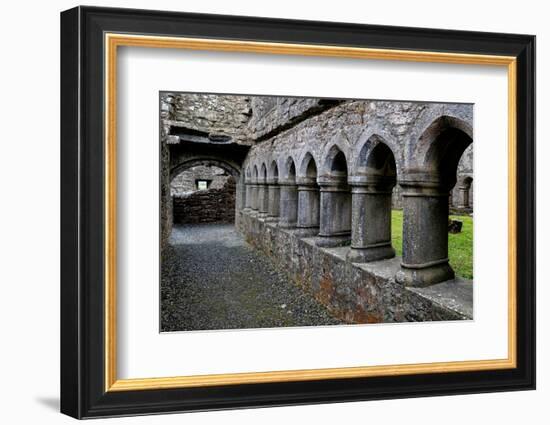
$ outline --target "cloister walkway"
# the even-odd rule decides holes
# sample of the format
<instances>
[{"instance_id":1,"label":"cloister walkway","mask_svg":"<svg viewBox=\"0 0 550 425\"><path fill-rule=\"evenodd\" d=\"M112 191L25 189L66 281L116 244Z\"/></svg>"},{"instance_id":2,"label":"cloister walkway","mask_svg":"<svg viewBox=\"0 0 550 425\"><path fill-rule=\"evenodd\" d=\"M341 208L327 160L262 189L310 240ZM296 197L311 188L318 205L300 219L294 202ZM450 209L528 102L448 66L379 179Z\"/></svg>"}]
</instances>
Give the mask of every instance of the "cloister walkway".
<instances>
[{"instance_id":1,"label":"cloister walkway","mask_svg":"<svg viewBox=\"0 0 550 425\"><path fill-rule=\"evenodd\" d=\"M340 324L339 320L332 317L326 308L296 286L282 273L275 269L266 257L246 244L242 237L231 224L175 225L168 246L163 252L161 288L161 331L172 331L226 329L293 326L306 326Z\"/></svg>"}]
</instances>

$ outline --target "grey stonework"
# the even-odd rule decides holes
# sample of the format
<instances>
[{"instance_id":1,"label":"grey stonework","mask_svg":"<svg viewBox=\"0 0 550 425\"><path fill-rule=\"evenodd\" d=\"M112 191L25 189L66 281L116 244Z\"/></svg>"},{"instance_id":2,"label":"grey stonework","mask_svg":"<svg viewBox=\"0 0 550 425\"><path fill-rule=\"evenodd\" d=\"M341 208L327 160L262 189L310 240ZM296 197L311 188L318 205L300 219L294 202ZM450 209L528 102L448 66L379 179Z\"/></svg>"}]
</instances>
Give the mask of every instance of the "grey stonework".
<instances>
[{"instance_id":1,"label":"grey stonework","mask_svg":"<svg viewBox=\"0 0 550 425\"><path fill-rule=\"evenodd\" d=\"M473 212L473 144L465 150L458 165L457 176L457 183L452 192L452 200L450 205L453 210L459 212L465 211L466 212Z\"/></svg>"},{"instance_id":2,"label":"grey stonework","mask_svg":"<svg viewBox=\"0 0 550 425\"><path fill-rule=\"evenodd\" d=\"M209 182L208 189L220 189L224 187L230 176L225 170L215 166L207 166L201 165L199 166L192 167L182 172L172 179L171 184L171 196L182 196L198 190L196 181L201 180Z\"/></svg>"},{"instance_id":3,"label":"grey stonework","mask_svg":"<svg viewBox=\"0 0 550 425\"><path fill-rule=\"evenodd\" d=\"M463 320L472 318L472 283L459 280L453 282L450 289L447 282L432 286L430 291L426 294L416 288L410 289L396 282L394 276L400 266L399 259L394 259L363 264L355 264L346 260L347 247L324 248L317 246L315 238L300 236L296 229L285 229L248 215L244 219L244 235L248 243L268 256L276 266L285 271L291 280L325 306L337 318L348 323L370 323L420 321Z\"/></svg>"},{"instance_id":4,"label":"grey stonework","mask_svg":"<svg viewBox=\"0 0 550 425\"><path fill-rule=\"evenodd\" d=\"M353 244L348 258L353 262L370 261L393 257L394 253L390 240L391 192L397 180L401 196L399 202L404 210L404 236L402 265L396 277L400 283L410 286L426 286L453 279L454 273L448 262L446 225L449 212L450 194L455 185L458 171L463 175L472 169L472 118L473 110L472 105L375 101L347 101L306 119L251 148L244 164L245 169L274 168L268 166L274 162L281 176L292 174L291 179L281 179L280 227L295 228L297 218L311 212L299 210L300 204L294 182L307 177L303 163L312 159L317 166L316 181L320 188L320 201L318 246L329 247ZM458 188L464 203L471 198ZM304 197L301 208L310 208Z\"/></svg>"},{"instance_id":5,"label":"grey stonework","mask_svg":"<svg viewBox=\"0 0 550 425\"><path fill-rule=\"evenodd\" d=\"M166 129L161 127L161 140L160 157L161 161L160 168L160 209L161 231L160 237L161 243L161 247L165 247L168 241L172 229L173 221L172 200L170 190L170 151L168 146L165 142L167 136Z\"/></svg>"},{"instance_id":6,"label":"grey stonework","mask_svg":"<svg viewBox=\"0 0 550 425\"><path fill-rule=\"evenodd\" d=\"M199 94L189 93L187 94L162 94L161 99L161 111L165 112L164 117L166 124L176 128L186 130L189 136L204 137L205 141L220 142L228 138L237 143L248 143L246 127L251 114L250 97L246 96Z\"/></svg>"},{"instance_id":7,"label":"grey stonework","mask_svg":"<svg viewBox=\"0 0 550 425\"><path fill-rule=\"evenodd\" d=\"M283 97L251 96L251 104L253 112L250 120L248 124L248 132L249 138L257 142L267 139L275 134L285 130L310 117L320 113L329 108L341 102L336 100L313 98L295 98Z\"/></svg>"},{"instance_id":8,"label":"grey stonework","mask_svg":"<svg viewBox=\"0 0 550 425\"><path fill-rule=\"evenodd\" d=\"M473 202L473 106L462 104L287 98L282 97L187 94L163 94L161 105L162 151L163 186L182 171L197 165L218 166L233 176L236 182L235 225L250 243L276 259L289 276L309 291L343 320L357 322L458 319L471 317L471 283L455 279L447 257L447 219L450 211L472 212ZM402 208L404 212L403 237L403 258L397 258L391 243L391 208ZM163 233L170 226L169 205L162 211ZM432 293L444 293L439 300Z\"/></svg>"},{"instance_id":9,"label":"grey stonework","mask_svg":"<svg viewBox=\"0 0 550 425\"><path fill-rule=\"evenodd\" d=\"M196 191L182 195L177 195L172 197L173 209L173 220L174 224L222 223L233 223L235 218L235 206L236 190L234 178L229 177L224 185L220 188L214 188Z\"/></svg>"}]
</instances>

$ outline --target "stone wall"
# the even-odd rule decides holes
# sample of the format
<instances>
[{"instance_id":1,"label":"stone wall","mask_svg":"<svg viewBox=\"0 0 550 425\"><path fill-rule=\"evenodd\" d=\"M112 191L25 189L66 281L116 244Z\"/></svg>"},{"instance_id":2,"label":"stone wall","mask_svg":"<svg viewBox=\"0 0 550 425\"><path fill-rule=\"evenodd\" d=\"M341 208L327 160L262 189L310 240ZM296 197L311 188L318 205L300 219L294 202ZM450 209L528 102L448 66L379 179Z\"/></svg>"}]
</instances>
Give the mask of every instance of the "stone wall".
<instances>
[{"instance_id":1,"label":"stone wall","mask_svg":"<svg viewBox=\"0 0 550 425\"><path fill-rule=\"evenodd\" d=\"M314 98L275 97L263 96L251 96L251 102L252 112L250 120L248 123L248 131L250 138L256 141L260 141L267 138L292 126L341 102L337 100Z\"/></svg>"},{"instance_id":2,"label":"stone wall","mask_svg":"<svg viewBox=\"0 0 550 425\"><path fill-rule=\"evenodd\" d=\"M168 128L161 125L160 156L160 212L161 230L160 239L162 248L166 245L171 234L173 222L172 201L170 190L170 150L166 142L168 134ZM167 111L161 111L161 119L163 113L166 118L168 113Z\"/></svg>"},{"instance_id":3,"label":"stone wall","mask_svg":"<svg viewBox=\"0 0 550 425\"><path fill-rule=\"evenodd\" d=\"M296 229L303 235L316 235L318 247L334 247L352 244L348 260L349 264L394 259L395 251L391 245L391 223L392 191L402 194L392 203L403 207L403 238L401 267L396 270L395 278L400 284L412 287L425 287L454 280L455 274L448 260L448 222L450 194L457 180L457 171L471 170L473 131L473 106L468 104L373 101L345 101L320 113L314 114L254 146L250 150L244 164L246 191L244 212L277 223L279 227ZM465 187L472 181L463 179L459 184L461 199L467 199Z\"/></svg>"},{"instance_id":4,"label":"stone wall","mask_svg":"<svg viewBox=\"0 0 550 425\"><path fill-rule=\"evenodd\" d=\"M196 191L185 195L177 196L173 196L172 200L173 204L173 219L175 224L219 223L233 223L235 219L235 180L230 176L223 187Z\"/></svg>"},{"instance_id":5,"label":"stone wall","mask_svg":"<svg viewBox=\"0 0 550 425\"><path fill-rule=\"evenodd\" d=\"M198 190L196 184L196 180L205 180L210 183L208 189L222 189L230 177L226 171L218 167L210 166L196 166L186 170L174 177L171 183L171 196L182 196Z\"/></svg>"},{"instance_id":6,"label":"stone wall","mask_svg":"<svg viewBox=\"0 0 550 425\"><path fill-rule=\"evenodd\" d=\"M418 139L427 126L439 117L448 116L464 121L471 126L473 110L472 105L464 104L445 104L410 102L364 101L346 101L313 115L261 143L252 147L245 163L251 176L255 165L259 171L263 163L267 167L275 161L280 175L285 172L288 158L292 158L298 177L307 153L312 155L320 174L327 172L325 161L330 147L337 145L345 154L350 177L357 169L361 150L372 136L376 136L383 140L391 149L394 155L399 179L406 168L421 168L426 152L423 146L417 146ZM284 98L274 104L265 101L253 100L253 105L267 103L276 111L268 114L264 112L259 116L270 116L285 117L290 113L292 103ZM473 149L471 145L464 153L458 166L457 177L473 176ZM402 208L401 190L399 186L395 186L393 192L393 207ZM264 119L252 118L248 126L260 124ZM456 188L453 192L453 204L458 205L458 192ZM253 109L253 118L257 114Z\"/></svg>"},{"instance_id":7,"label":"stone wall","mask_svg":"<svg viewBox=\"0 0 550 425\"><path fill-rule=\"evenodd\" d=\"M163 93L161 97L161 109L167 111L165 120L167 125L178 127L204 134L215 142L218 138L228 137L234 143L249 143L247 132L247 126L251 113L250 97L246 96L191 93Z\"/></svg>"},{"instance_id":8,"label":"stone wall","mask_svg":"<svg viewBox=\"0 0 550 425\"><path fill-rule=\"evenodd\" d=\"M326 172L325 160L329 149L336 144L345 154L350 176L358 163L361 150L373 135L379 136L392 149L399 174L405 168L416 168L425 157L427 147L418 143L423 132L436 118L449 116L460 120L471 125L473 121L473 105L463 104L448 104L405 102L371 101L347 101L307 119L266 141L252 147L247 158L245 165L251 168L256 165L259 169L262 163L268 164L275 160L280 170L285 170L286 162L289 157L293 160L298 174L306 153L311 153L315 160L320 173Z\"/></svg>"},{"instance_id":9,"label":"stone wall","mask_svg":"<svg viewBox=\"0 0 550 425\"><path fill-rule=\"evenodd\" d=\"M168 155L163 155L172 173L189 168L190 163L217 165L231 172L239 183L238 206L235 210L235 188L233 184L230 197L221 189L195 192L191 195L173 197L175 222L232 222L236 216L236 224L250 244L263 251L298 284L343 320L360 323L463 319L472 317L472 283L456 279L448 263L447 242L448 194L458 177L459 192L453 191L453 201L460 202L473 175L473 106L465 104L316 99L257 96L225 96L198 94L167 94L163 97L161 114L164 142L170 145ZM404 207L403 258L391 256L390 231L391 189L393 185L393 207ZM378 256L374 261L369 257L373 252ZM224 136L234 145L224 143Z\"/></svg>"},{"instance_id":10,"label":"stone wall","mask_svg":"<svg viewBox=\"0 0 550 425\"><path fill-rule=\"evenodd\" d=\"M242 231L248 243L264 252L278 268L285 271L292 281L328 308L334 316L349 323L373 323L472 319L472 282L457 281L435 285L430 288L409 288L397 283L393 277L398 269L400 262L398 258L381 262L361 264L353 264L345 259L350 247L324 248L316 246L315 237L302 237L293 229L283 229L274 224L245 213L242 220Z\"/></svg>"}]
</instances>

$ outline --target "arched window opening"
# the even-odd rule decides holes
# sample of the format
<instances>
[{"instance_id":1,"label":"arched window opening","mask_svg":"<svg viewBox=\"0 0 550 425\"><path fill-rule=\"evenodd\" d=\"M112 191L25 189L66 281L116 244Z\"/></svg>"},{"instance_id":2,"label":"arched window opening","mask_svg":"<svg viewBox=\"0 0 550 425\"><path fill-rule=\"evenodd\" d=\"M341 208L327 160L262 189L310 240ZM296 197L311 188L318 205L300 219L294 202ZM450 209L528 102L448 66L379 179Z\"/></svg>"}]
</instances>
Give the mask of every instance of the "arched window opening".
<instances>
[{"instance_id":1,"label":"arched window opening","mask_svg":"<svg viewBox=\"0 0 550 425\"><path fill-rule=\"evenodd\" d=\"M320 195L319 186L317 183L317 167L314 159L311 153L307 153L302 162L301 169L301 175L298 180L298 211L297 226L300 235L305 236L317 235L319 233L320 217Z\"/></svg>"},{"instance_id":2,"label":"arched window opening","mask_svg":"<svg viewBox=\"0 0 550 425\"><path fill-rule=\"evenodd\" d=\"M457 185L458 193L458 208L465 211L469 212L473 212L473 179L470 175L461 179Z\"/></svg>"},{"instance_id":3,"label":"arched window opening","mask_svg":"<svg viewBox=\"0 0 550 425\"><path fill-rule=\"evenodd\" d=\"M258 211L259 209L258 217L263 219L267 217L268 211L268 197L267 174L267 169L264 162L262 163L259 176L258 183Z\"/></svg>"},{"instance_id":4,"label":"arched window opening","mask_svg":"<svg viewBox=\"0 0 550 425\"><path fill-rule=\"evenodd\" d=\"M296 169L293 158L289 157L286 162L286 177L279 182L280 188L280 215L279 226L285 228L296 228L297 219L298 197L296 182Z\"/></svg>"},{"instance_id":5,"label":"arched window opening","mask_svg":"<svg viewBox=\"0 0 550 425\"><path fill-rule=\"evenodd\" d=\"M244 208L243 212L248 214L251 210L252 187L251 180L251 170L249 165L246 169L244 182L245 186L244 204Z\"/></svg>"},{"instance_id":6,"label":"arched window opening","mask_svg":"<svg viewBox=\"0 0 550 425\"><path fill-rule=\"evenodd\" d=\"M392 244L392 192L396 182L397 171L395 159L393 153L387 144L378 139L369 139L360 152L357 174L352 178L352 238L351 249L347 258L354 262L369 262L395 257L395 250Z\"/></svg>"},{"instance_id":7,"label":"arched window opening","mask_svg":"<svg viewBox=\"0 0 550 425\"><path fill-rule=\"evenodd\" d=\"M350 243L351 230L351 190L348 184L348 164L344 153L336 146L332 146L327 155L325 161L325 168L328 172L317 180L320 187L320 225L319 236L317 242L317 246L332 247L346 245Z\"/></svg>"},{"instance_id":8,"label":"arched window opening","mask_svg":"<svg viewBox=\"0 0 550 425\"><path fill-rule=\"evenodd\" d=\"M410 286L428 286L455 278L455 273L449 262L449 200L450 192L456 184L458 164L465 150L472 144L471 131L467 124L456 118L439 117L424 133L419 139L417 150L419 157L419 170L402 180L404 211L403 240L403 255L401 269L396 277L397 281Z\"/></svg>"},{"instance_id":9,"label":"arched window opening","mask_svg":"<svg viewBox=\"0 0 550 425\"><path fill-rule=\"evenodd\" d=\"M251 214L257 214L258 212L259 207L258 196L258 169L256 165L254 165L252 173L251 186Z\"/></svg>"}]
</instances>

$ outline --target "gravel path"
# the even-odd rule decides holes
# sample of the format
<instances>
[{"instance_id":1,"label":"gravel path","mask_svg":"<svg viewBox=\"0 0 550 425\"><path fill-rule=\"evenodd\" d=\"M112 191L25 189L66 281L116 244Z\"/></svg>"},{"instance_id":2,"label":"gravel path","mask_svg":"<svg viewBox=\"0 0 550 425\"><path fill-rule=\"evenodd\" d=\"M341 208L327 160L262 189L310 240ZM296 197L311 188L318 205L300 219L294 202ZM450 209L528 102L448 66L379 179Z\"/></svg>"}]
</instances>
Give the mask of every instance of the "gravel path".
<instances>
[{"instance_id":1,"label":"gravel path","mask_svg":"<svg viewBox=\"0 0 550 425\"><path fill-rule=\"evenodd\" d=\"M264 255L247 245L231 225L175 225L167 249L163 252L161 290L161 331L201 330L341 324L339 320L331 317L326 308L289 281L284 274L278 272Z\"/></svg>"}]
</instances>

